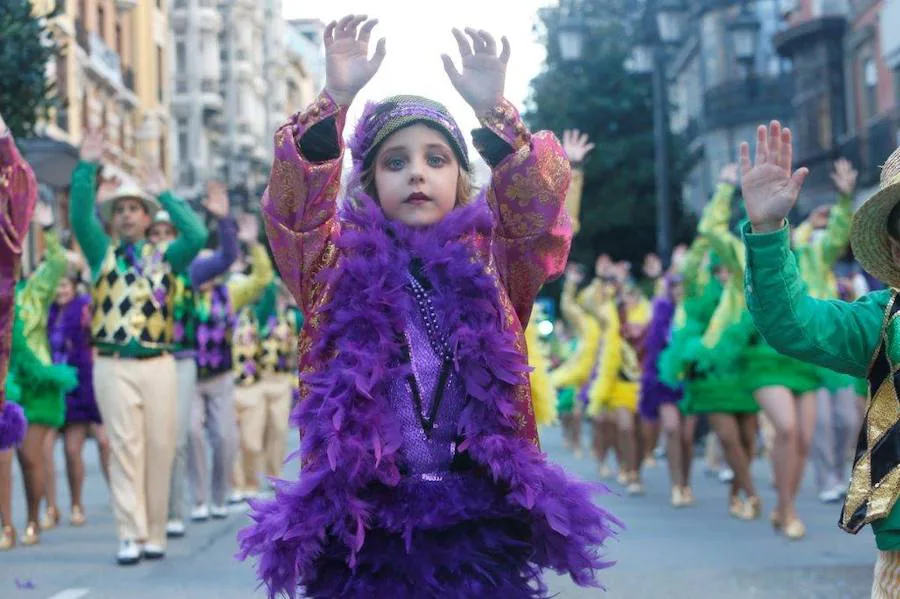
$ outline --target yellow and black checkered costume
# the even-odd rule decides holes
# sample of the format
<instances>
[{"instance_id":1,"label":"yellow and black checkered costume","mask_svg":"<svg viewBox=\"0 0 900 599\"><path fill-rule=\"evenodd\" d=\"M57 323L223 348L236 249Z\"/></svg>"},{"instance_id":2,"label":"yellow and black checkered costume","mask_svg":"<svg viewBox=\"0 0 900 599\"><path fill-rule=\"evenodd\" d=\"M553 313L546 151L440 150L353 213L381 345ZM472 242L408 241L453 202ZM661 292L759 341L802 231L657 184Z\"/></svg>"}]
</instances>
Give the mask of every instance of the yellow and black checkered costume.
<instances>
[{"instance_id":1,"label":"yellow and black checkered costume","mask_svg":"<svg viewBox=\"0 0 900 599\"><path fill-rule=\"evenodd\" d=\"M886 308L880 343L870 366L868 378L869 390L869 402L863 426L858 439L850 486L842 511L839 524L846 531L856 533L865 525L873 521L885 518L890 514L900 491L900 391L900 359L900 351L892 351L900 348L900 302L896 291Z\"/></svg>"}]
</instances>

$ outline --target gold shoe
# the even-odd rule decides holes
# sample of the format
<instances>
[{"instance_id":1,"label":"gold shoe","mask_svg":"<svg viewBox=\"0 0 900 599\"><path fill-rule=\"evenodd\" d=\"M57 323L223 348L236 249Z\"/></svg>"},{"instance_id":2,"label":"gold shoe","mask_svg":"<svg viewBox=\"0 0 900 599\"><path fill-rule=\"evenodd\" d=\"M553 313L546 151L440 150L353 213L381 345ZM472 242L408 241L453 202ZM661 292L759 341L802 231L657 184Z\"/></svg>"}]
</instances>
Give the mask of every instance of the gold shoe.
<instances>
[{"instance_id":1,"label":"gold shoe","mask_svg":"<svg viewBox=\"0 0 900 599\"><path fill-rule=\"evenodd\" d=\"M784 533L786 537L792 540L799 540L805 537L806 532L805 525L796 517L788 521L784 526Z\"/></svg>"},{"instance_id":2,"label":"gold shoe","mask_svg":"<svg viewBox=\"0 0 900 599\"><path fill-rule=\"evenodd\" d=\"M643 466L646 468L653 468L657 466L658 464L657 460L653 457L648 457L646 458L645 458Z\"/></svg>"},{"instance_id":3,"label":"gold shoe","mask_svg":"<svg viewBox=\"0 0 900 599\"><path fill-rule=\"evenodd\" d=\"M644 495L645 491L644 487L641 481L638 479L636 474L631 478L631 482L628 483L626 490L629 496L639 496Z\"/></svg>"},{"instance_id":4,"label":"gold shoe","mask_svg":"<svg viewBox=\"0 0 900 599\"><path fill-rule=\"evenodd\" d=\"M685 507L689 507L695 505L695 498L693 494L692 490L690 486L685 486L681 488L682 501L683 501L682 505Z\"/></svg>"},{"instance_id":5,"label":"gold shoe","mask_svg":"<svg viewBox=\"0 0 900 599\"><path fill-rule=\"evenodd\" d=\"M619 471L617 478L618 485L627 486L630 481L630 477L628 472L623 471Z\"/></svg>"},{"instance_id":6,"label":"gold shoe","mask_svg":"<svg viewBox=\"0 0 900 599\"><path fill-rule=\"evenodd\" d=\"M11 526L5 526L2 530L2 535L0 535L0 551L6 551L15 547L16 543L16 530Z\"/></svg>"},{"instance_id":7,"label":"gold shoe","mask_svg":"<svg viewBox=\"0 0 900 599\"><path fill-rule=\"evenodd\" d=\"M599 476L601 480L605 480L609 479L612 475L612 470L606 463L602 463L599 468Z\"/></svg>"},{"instance_id":8,"label":"gold shoe","mask_svg":"<svg viewBox=\"0 0 900 599\"><path fill-rule=\"evenodd\" d=\"M40 522L41 528L44 531L53 529L60 523L60 514L57 508L53 506L48 506L44 515Z\"/></svg>"},{"instance_id":9,"label":"gold shoe","mask_svg":"<svg viewBox=\"0 0 900 599\"><path fill-rule=\"evenodd\" d=\"M748 498L746 502L749 518L754 520L760 518L762 511L762 502L760 496L753 496Z\"/></svg>"},{"instance_id":10,"label":"gold shoe","mask_svg":"<svg viewBox=\"0 0 900 599\"><path fill-rule=\"evenodd\" d=\"M737 519L746 521L751 519L747 504L738 496L736 495L730 497L729 512L731 516Z\"/></svg>"},{"instance_id":11,"label":"gold shoe","mask_svg":"<svg viewBox=\"0 0 900 599\"><path fill-rule=\"evenodd\" d=\"M680 508L685 506L684 498L683 493L681 487L676 486L671 489L671 505L675 508Z\"/></svg>"},{"instance_id":12,"label":"gold shoe","mask_svg":"<svg viewBox=\"0 0 900 599\"><path fill-rule=\"evenodd\" d=\"M40 530L37 522L29 522L25 529L24 533L21 539L22 545L26 546L37 545L40 541Z\"/></svg>"},{"instance_id":13,"label":"gold shoe","mask_svg":"<svg viewBox=\"0 0 900 599\"><path fill-rule=\"evenodd\" d=\"M87 521L82 507L77 505L72 507L70 522L73 527L79 527L85 525Z\"/></svg>"}]
</instances>

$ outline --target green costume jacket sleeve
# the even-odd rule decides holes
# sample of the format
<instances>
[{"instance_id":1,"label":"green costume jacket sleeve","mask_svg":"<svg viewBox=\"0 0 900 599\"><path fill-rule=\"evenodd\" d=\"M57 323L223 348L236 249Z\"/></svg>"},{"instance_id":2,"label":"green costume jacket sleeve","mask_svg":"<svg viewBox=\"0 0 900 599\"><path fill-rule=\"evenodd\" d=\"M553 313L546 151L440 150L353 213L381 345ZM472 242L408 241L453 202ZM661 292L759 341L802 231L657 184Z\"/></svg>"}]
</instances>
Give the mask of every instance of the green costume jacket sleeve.
<instances>
[{"instance_id":1,"label":"green costume jacket sleeve","mask_svg":"<svg viewBox=\"0 0 900 599\"><path fill-rule=\"evenodd\" d=\"M110 243L110 239L96 213L96 200L95 195L98 164L80 161L73 170L70 194L70 220L77 242L85 256L94 279L98 276L107 252Z\"/></svg>"},{"instance_id":2,"label":"green costume jacket sleeve","mask_svg":"<svg viewBox=\"0 0 900 599\"><path fill-rule=\"evenodd\" d=\"M200 218L183 199L179 198L167 190L161 194L158 198L163 207L170 215L172 223L179 233L178 237L168 246L165 256L173 271L180 274L186 272L194 258L206 244L208 231Z\"/></svg>"},{"instance_id":3,"label":"green costume jacket sleeve","mask_svg":"<svg viewBox=\"0 0 900 599\"><path fill-rule=\"evenodd\" d=\"M788 226L769 234L753 234L748 223L743 230L746 252L745 293L749 310L760 333L773 348L783 354L857 377L865 377L872 357L879 343L885 311L892 291L886 290L872 292L852 303L835 300L818 300L809 296L801 279L795 258L790 248L790 236Z\"/></svg>"},{"instance_id":4,"label":"green costume jacket sleeve","mask_svg":"<svg viewBox=\"0 0 900 599\"><path fill-rule=\"evenodd\" d=\"M237 312L247 305L255 301L261 296L273 279L274 273L272 265L265 247L257 242L250 250L251 272L249 277L229 280L227 285L230 299L233 309Z\"/></svg>"}]
</instances>

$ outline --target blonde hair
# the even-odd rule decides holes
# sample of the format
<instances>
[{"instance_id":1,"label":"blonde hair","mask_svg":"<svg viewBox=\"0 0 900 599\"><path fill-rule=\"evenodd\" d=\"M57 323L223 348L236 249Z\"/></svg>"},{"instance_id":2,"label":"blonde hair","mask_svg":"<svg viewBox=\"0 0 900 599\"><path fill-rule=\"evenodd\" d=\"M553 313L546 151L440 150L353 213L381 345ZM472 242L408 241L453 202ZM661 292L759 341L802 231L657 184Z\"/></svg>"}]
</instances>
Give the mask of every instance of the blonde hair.
<instances>
[{"instance_id":1,"label":"blonde hair","mask_svg":"<svg viewBox=\"0 0 900 599\"><path fill-rule=\"evenodd\" d=\"M466 206L472 201L473 190L473 186L471 174L459 165L459 175L457 183L455 208ZM360 181L364 192L374 199L378 200L375 182L375 166L374 161L372 165L362 171L360 175Z\"/></svg>"}]
</instances>

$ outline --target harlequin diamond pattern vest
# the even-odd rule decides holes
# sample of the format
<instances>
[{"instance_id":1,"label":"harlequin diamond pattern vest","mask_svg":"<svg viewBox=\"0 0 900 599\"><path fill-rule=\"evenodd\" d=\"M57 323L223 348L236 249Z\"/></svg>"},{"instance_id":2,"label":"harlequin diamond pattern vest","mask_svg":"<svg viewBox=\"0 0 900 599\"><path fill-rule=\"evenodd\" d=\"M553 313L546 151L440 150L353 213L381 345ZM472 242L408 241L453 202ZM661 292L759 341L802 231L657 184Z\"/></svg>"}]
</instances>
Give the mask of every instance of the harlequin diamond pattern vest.
<instances>
[{"instance_id":1,"label":"harlequin diamond pattern vest","mask_svg":"<svg viewBox=\"0 0 900 599\"><path fill-rule=\"evenodd\" d=\"M850 485L839 523L844 530L855 533L868 523L888 517L900 493L900 389L900 304L896 291L886 309L880 343L870 366L868 378L869 396L866 414L858 440Z\"/></svg>"},{"instance_id":2,"label":"harlequin diamond pattern vest","mask_svg":"<svg viewBox=\"0 0 900 599\"><path fill-rule=\"evenodd\" d=\"M173 335L173 341L179 350L193 350L196 346L196 329L197 325L194 307L195 301L195 294L188 276L182 274L175 277L175 288L173 310L173 320L174 324Z\"/></svg>"},{"instance_id":3,"label":"harlequin diamond pattern vest","mask_svg":"<svg viewBox=\"0 0 900 599\"><path fill-rule=\"evenodd\" d=\"M234 363L236 382L240 385L249 385L257 381L263 373L295 373L297 365L297 328L291 315L278 314L269 318L265 326L261 329L252 307L243 308L238 316L234 337Z\"/></svg>"},{"instance_id":4,"label":"harlequin diamond pattern vest","mask_svg":"<svg viewBox=\"0 0 900 599\"><path fill-rule=\"evenodd\" d=\"M141 245L138 255L130 257L124 247L110 248L93 288L93 304L92 335L94 343L125 346L135 342L147 348L171 350L173 342L173 307L175 287L175 280L170 267L164 258L164 250L147 243Z\"/></svg>"},{"instance_id":5,"label":"harlequin diamond pattern vest","mask_svg":"<svg viewBox=\"0 0 900 599\"><path fill-rule=\"evenodd\" d=\"M232 353L232 341L234 334L235 317L231 304L227 284L218 284L213 289L195 294L195 312L197 324L196 334L198 377L203 378L214 376L231 370L233 362Z\"/></svg>"}]
</instances>

